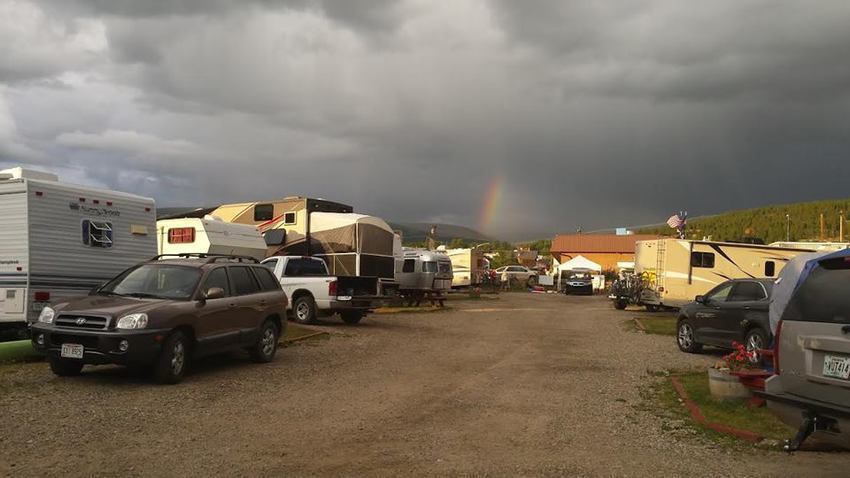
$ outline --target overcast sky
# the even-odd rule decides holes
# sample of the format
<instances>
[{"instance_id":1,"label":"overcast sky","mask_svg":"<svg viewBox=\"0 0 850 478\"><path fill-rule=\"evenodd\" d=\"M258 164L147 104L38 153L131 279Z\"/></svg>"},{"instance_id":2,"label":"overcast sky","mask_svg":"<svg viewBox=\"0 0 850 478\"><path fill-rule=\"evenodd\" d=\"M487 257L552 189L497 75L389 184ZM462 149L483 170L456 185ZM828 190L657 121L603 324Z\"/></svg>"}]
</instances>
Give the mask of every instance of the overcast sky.
<instances>
[{"instance_id":1,"label":"overcast sky","mask_svg":"<svg viewBox=\"0 0 850 478\"><path fill-rule=\"evenodd\" d=\"M153 196L159 206L204 205L296 195L328 198L352 204L358 210L398 221L439 221L471 226L508 240L547 237L555 232L661 222L681 208L695 215L767 204L850 196L850 1L663 1L365 0L45 0L35 2L0 0L0 167L21 165L57 171L63 179ZM503 177L505 185L490 222L482 219L488 186Z\"/></svg>"}]
</instances>

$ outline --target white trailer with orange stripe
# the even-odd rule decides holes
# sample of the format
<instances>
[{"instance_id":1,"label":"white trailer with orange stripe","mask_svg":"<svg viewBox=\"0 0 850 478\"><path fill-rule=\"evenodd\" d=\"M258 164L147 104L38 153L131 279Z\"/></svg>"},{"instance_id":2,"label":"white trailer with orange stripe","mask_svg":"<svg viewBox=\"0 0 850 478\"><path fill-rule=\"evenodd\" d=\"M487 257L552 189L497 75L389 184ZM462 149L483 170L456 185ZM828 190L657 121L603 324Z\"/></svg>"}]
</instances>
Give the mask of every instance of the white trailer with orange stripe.
<instances>
[{"instance_id":1,"label":"white trailer with orange stripe","mask_svg":"<svg viewBox=\"0 0 850 478\"><path fill-rule=\"evenodd\" d=\"M130 266L156 255L155 200L130 194L59 182L58 176L48 173L14 168L0 171L0 327L17 327L36 320L43 306L75 296L84 295Z\"/></svg>"}]
</instances>

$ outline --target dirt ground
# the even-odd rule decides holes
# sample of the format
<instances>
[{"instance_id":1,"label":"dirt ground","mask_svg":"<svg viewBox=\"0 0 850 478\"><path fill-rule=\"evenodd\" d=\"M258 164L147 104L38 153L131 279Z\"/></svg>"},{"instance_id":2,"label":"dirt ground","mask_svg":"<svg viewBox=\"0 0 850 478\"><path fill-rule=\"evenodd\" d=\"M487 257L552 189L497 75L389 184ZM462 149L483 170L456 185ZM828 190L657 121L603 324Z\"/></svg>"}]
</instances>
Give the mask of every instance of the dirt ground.
<instances>
[{"instance_id":1,"label":"dirt ground","mask_svg":"<svg viewBox=\"0 0 850 478\"><path fill-rule=\"evenodd\" d=\"M672 338L627 332L621 323L630 315L615 310L602 298L510 293L492 301L453 301L447 312L369 316L360 326L343 326L332 320L320 328L331 332L330 338L304 342L281 350L273 364L257 365L238 355L205 360L178 386L159 386L117 367L87 368L82 377L64 379L52 377L45 362L0 366L0 476L158 475L162 476L451 475L531 476L847 476L850 453L800 452L790 456L777 452L724 447L700 438L670 433L653 414L641 408L639 390L655 370L707 365L717 357L680 354Z\"/></svg>"}]
</instances>

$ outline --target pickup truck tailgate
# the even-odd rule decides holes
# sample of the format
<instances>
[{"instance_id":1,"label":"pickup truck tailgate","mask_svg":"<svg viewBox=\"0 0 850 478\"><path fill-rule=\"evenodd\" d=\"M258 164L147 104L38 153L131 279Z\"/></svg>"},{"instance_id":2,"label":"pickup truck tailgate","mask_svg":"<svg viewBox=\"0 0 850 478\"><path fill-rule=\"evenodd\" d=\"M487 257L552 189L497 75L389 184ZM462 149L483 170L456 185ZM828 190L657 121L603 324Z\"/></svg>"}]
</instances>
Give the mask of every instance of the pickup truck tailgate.
<instances>
[{"instance_id":1,"label":"pickup truck tailgate","mask_svg":"<svg viewBox=\"0 0 850 478\"><path fill-rule=\"evenodd\" d=\"M375 277L349 276L337 276L337 296L362 297L373 297L378 295L378 287L379 279Z\"/></svg>"}]
</instances>

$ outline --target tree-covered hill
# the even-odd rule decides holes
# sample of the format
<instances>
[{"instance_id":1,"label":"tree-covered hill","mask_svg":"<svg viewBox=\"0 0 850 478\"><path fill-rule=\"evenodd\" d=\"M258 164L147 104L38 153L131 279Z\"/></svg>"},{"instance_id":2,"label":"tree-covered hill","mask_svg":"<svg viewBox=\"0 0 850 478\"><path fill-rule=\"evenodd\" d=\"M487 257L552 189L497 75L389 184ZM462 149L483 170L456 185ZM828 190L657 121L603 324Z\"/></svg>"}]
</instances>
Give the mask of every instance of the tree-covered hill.
<instances>
[{"instance_id":1,"label":"tree-covered hill","mask_svg":"<svg viewBox=\"0 0 850 478\"><path fill-rule=\"evenodd\" d=\"M790 240L795 241L818 240L837 241L839 238L839 217L842 210L845 214L844 240L848 241L848 224L845 217L850 211L850 199L843 199L770 206L730 212L716 215L693 218L688 221L687 238L700 239L710 236L712 240L742 240L750 238L763 239L765 243L786 240L786 215L790 216ZM666 225L656 227L641 229L639 233L654 233L672 235L674 231ZM824 214L824 238L820 237L820 214Z\"/></svg>"}]
</instances>

